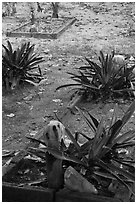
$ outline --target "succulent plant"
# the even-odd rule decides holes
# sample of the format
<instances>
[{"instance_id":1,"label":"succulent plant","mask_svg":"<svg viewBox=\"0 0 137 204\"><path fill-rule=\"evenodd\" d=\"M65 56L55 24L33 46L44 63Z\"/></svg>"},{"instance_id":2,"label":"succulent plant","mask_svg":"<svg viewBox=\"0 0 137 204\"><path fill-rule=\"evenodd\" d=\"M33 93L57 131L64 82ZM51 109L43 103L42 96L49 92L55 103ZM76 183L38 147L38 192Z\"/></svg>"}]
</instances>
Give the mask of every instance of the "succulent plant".
<instances>
[{"instance_id":1,"label":"succulent plant","mask_svg":"<svg viewBox=\"0 0 137 204\"><path fill-rule=\"evenodd\" d=\"M82 66L78 69L78 74L73 73L69 72L68 73L71 77L71 79L78 83L75 83L67 84L59 86L56 90L59 90L60 88L69 87L76 87L79 92L87 98L90 96L93 96L90 98L94 99L99 100L97 99L105 100L109 98L114 98L120 96L128 95L130 96L134 96L133 92L134 88L132 87L132 83L135 79L135 77L133 73L135 66L129 67L131 68L126 68L126 63L122 62L118 63L116 62L119 62L116 55L115 56L113 51L112 54L108 55L107 53L106 57L101 50L100 53L99 57L100 65L87 58L85 59L88 63L88 65Z\"/></svg>"},{"instance_id":2,"label":"succulent plant","mask_svg":"<svg viewBox=\"0 0 137 204\"><path fill-rule=\"evenodd\" d=\"M8 40L7 43L7 47L4 45L2 45L4 49L4 51L2 57L2 78L3 82L6 87L7 90L12 89L19 85L20 82L24 82L26 80L37 81L39 82L42 78L42 76L40 68L38 66L38 64L44 61L43 59L36 54L34 52L34 45L30 45L30 42L22 44L20 48L19 47L15 50L14 51L11 44ZM38 69L38 72L40 73L34 73L31 71L35 69Z\"/></svg>"},{"instance_id":3,"label":"succulent plant","mask_svg":"<svg viewBox=\"0 0 137 204\"><path fill-rule=\"evenodd\" d=\"M133 102L128 109L121 119L117 119L115 109L112 118L109 125L104 123L105 119L103 116L99 122L89 111L83 112L80 108L76 107L89 127L92 133L95 133L93 138L93 134L85 135L85 133L79 133L77 132L74 136L69 129L64 126L65 131L71 142L66 148L65 141L66 138L56 137L53 143L56 141L57 145L49 145L45 142L31 138L31 140L37 141L45 145L45 149L42 153L48 152L48 154L53 156L55 161L56 159L60 161L60 165L61 173L63 173L63 161L65 161L66 168L72 166L77 169L81 172L82 168L86 172L85 177L89 177L97 189L101 185L103 189L103 182L107 180L109 181L108 184L111 184L114 180L121 184L119 185L124 185L132 195L134 193L130 185L134 185L135 180L134 169L134 158L127 155L128 148L134 148L135 144L135 130L129 130L125 133L121 133L123 126L128 122L130 118L133 114L135 109L135 102ZM85 137L87 141L81 145L78 143L76 135L81 135ZM47 135L47 127L44 132L49 141L50 135ZM57 169L59 164L54 166L56 166L56 172L58 172ZM57 130L54 132L58 132Z\"/></svg>"}]
</instances>

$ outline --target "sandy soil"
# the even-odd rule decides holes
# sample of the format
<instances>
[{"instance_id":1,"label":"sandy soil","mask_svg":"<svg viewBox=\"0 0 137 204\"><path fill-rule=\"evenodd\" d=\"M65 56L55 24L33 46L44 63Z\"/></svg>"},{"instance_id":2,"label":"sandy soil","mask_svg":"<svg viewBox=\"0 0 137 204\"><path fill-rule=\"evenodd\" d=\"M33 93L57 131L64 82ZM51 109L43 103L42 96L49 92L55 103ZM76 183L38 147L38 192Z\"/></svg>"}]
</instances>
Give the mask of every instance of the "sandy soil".
<instances>
[{"instance_id":1,"label":"sandy soil","mask_svg":"<svg viewBox=\"0 0 137 204\"><path fill-rule=\"evenodd\" d=\"M25 86L24 88L20 88L12 93L7 93L3 90L2 103L2 135L3 149L14 150L18 150L23 149L28 142L26 138L27 135L34 135L40 131L50 120L55 118L54 111L61 117L65 125L69 127L73 133L77 130L80 130L86 133L89 131L86 125L79 114L74 115L69 112L64 117L63 116L67 105L69 103L72 92L70 89L62 89L59 91L55 92L55 89L60 85L71 82L66 71L73 72L75 68L86 63L84 59L86 57L91 57L96 61L100 50L107 53L114 49L116 53L127 54L131 56L135 55L135 3L122 2L112 3L113 2L81 3L73 2L65 3L61 2L60 5L59 16L73 16L77 18L76 22L56 40L43 39L25 38L10 38L6 37L5 32L9 29L16 27L21 22L17 22L17 18L11 17L7 17L3 18L2 26L3 28L2 43L6 44L7 39L11 41L14 48L18 47L22 43L28 41L35 44L35 51L44 57L45 61L40 65L43 74L47 81L39 87L37 88ZM97 118L100 119L102 115L107 114L109 119L115 104L116 103L101 104L103 103L96 104L92 102L86 103L80 103L79 106L88 110ZM16 16L23 18L28 17L28 7L27 3L18 3ZM130 102L125 101L125 103L120 104L117 111L119 118L126 111L130 104ZM133 116L123 131L127 129L134 128L134 116ZM45 4L45 7L50 13L49 4ZM14 116L10 117L12 112Z\"/></svg>"}]
</instances>

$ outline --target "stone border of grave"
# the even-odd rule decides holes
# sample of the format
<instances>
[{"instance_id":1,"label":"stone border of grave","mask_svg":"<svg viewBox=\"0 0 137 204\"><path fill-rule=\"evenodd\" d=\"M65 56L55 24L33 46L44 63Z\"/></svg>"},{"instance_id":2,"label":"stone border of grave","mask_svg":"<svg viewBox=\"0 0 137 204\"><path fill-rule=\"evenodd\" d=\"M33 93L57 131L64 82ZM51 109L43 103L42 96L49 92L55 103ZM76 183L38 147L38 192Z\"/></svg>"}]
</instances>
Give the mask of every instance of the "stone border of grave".
<instances>
[{"instance_id":1,"label":"stone border of grave","mask_svg":"<svg viewBox=\"0 0 137 204\"><path fill-rule=\"evenodd\" d=\"M66 20L67 18L67 22L64 24L66 25L64 25L55 32L53 33L47 33L31 32L19 32L20 29L26 26L31 25L31 21L28 22L24 24L19 27L7 32L6 31L6 36L9 37L24 37L22 36L30 38L33 37L33 38L46 39L56 39L68 29L77 19L75 18L69 17L65 17Z\"/></svg>"}]
</instances>

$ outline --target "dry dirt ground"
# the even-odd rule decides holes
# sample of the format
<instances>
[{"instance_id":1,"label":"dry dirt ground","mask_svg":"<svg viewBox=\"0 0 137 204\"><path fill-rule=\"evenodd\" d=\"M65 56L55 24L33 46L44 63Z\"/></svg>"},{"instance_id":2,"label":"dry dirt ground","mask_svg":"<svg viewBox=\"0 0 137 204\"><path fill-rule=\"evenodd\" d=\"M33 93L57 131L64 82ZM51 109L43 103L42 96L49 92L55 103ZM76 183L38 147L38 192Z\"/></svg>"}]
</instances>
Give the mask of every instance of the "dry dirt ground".
<instances>
[{"instance_id":1,"label":"dry dirt ground","mask_svg":"<svg viewBox=\"0 0 137 204\"><path fill-rule=\"evenodd\" d=\"M56 92L55 89L60 85L71 82L66 71L73 72L75 68L85 64L85 57L91 57L96 60L100 50L107 53L114 49L118 53L133 55L135 55L135 4L130 2L119 2L115 3L109 2L85 3L71 2L67 3L61 2L60 5L59 16L73 16L77 18L76 22L56 40L27 38L24 37L20 38L10 38L6 37L5 32L8 29L14 28L18 24L15 17L4 17L2 24L3 29L2 38L2 43L6 45L6 41L10 40L14 48L18 47L21 43L30 41L30 42L35 44L35 51L44 57L45 61L40 65L43 74L47 81L38 88L30 87L26 86L11 93L7 93L3 90L2 103L2 134L3 150L18 150L23 149L28 142L26 138L27 135L34 135L40 131L50 120L55 118L54 111L57 112L58 116L63 118L62 120L66 126L70 128L73 133L77 130L88 132L88 128L79 114L74 115L69 112L63 117L64 113L69 102L72 93L71 89L61 89ZM101 103L96 104L92 102L80 103L79 107L85 108L91 112L96 118L100 119L104 114L108 114L108 119L111 116L115 103L109 103L105 104ZM22 3L17 3L17 15L28 19L28 6L26 2ZM119 117L121 117L131 103L126 101L123 104L119 104L117 112ZM134 128L134 116L133 116L123 131L127 129ZM47 2L44 7L49 6Z\"/></svg>"}]
</instances>

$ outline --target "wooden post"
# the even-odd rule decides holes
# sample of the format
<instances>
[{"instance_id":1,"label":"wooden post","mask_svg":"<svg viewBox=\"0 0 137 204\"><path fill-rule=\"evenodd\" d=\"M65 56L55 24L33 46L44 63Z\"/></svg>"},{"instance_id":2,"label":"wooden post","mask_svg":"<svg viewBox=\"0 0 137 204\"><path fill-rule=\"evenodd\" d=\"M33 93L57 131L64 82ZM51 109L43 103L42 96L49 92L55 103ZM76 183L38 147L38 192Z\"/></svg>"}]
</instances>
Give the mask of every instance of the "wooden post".
<instances>
[{"instance_id":1,"label":"wooden post","mask_svg":"<svg viewBox=\"0 0 137 204\"><path fill-rule=\"evenodd\" d=\"M46 156L47 168L46 166L47 170L47 176L48 184L48 188L57 189L58 189L62 188L64 183L64 179L62 165L62 160L58 159L57 159L53 156L47 152L46 151Z\"/></svg>"}]
</instances>

